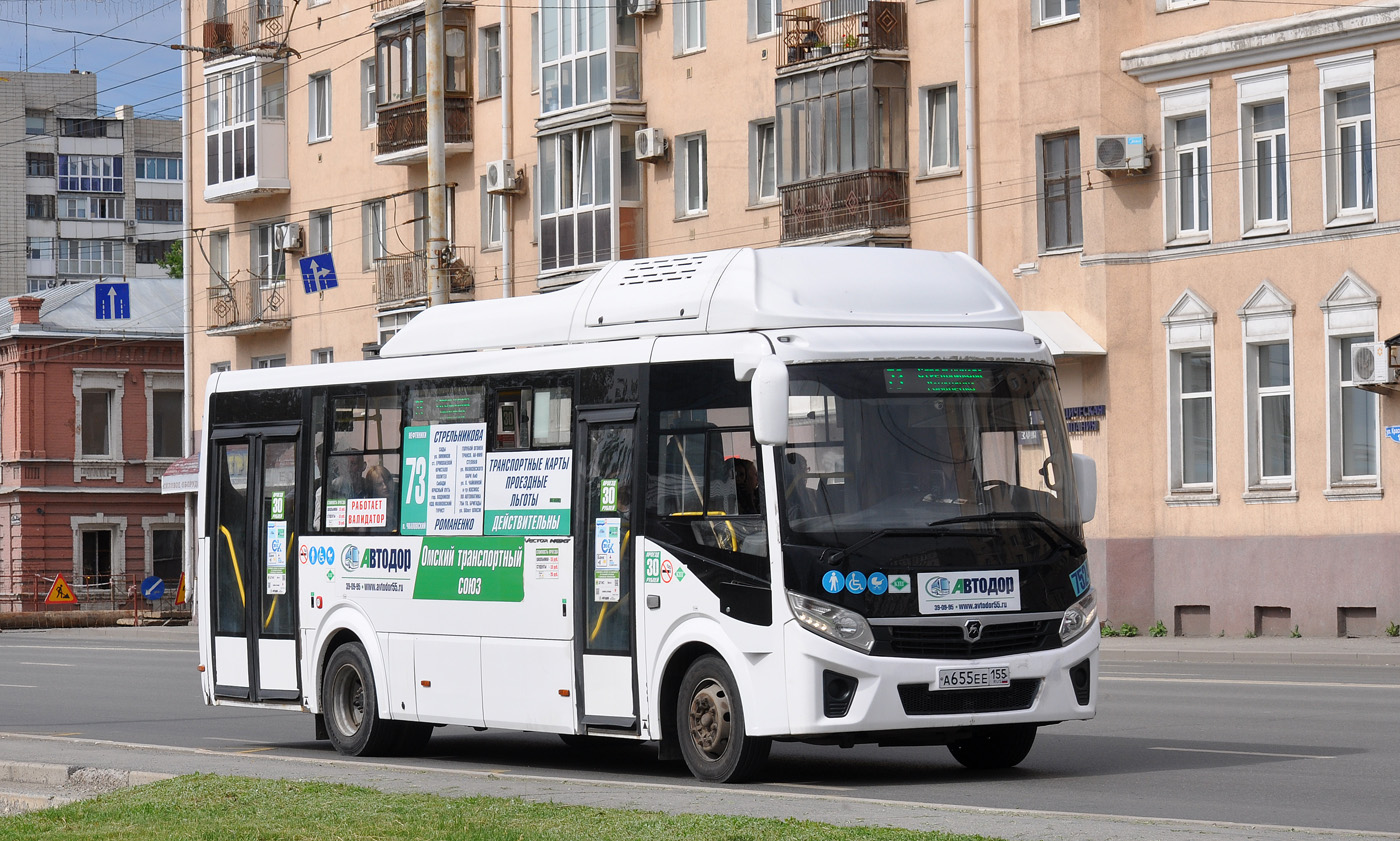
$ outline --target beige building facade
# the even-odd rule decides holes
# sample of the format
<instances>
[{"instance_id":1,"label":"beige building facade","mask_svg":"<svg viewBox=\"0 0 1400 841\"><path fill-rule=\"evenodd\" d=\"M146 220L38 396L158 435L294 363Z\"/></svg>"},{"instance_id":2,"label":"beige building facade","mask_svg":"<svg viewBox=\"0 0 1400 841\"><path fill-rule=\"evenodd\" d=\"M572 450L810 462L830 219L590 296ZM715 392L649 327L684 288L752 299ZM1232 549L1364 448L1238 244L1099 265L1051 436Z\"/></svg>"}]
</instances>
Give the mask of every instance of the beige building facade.
<instances>
[{"instance_id":1,"label":"beige building facade","mask_svg":"<svg viewBox=\"0 0 1400 841\"><path fill-rule=\"evenodd\" d=\"M969 251L999 277L1055 352L1077 448L1098 460L1101 504L1088 532L1102 618L1189 634L1375 635L1400 618L1393 483L1400 446L1385 435L1400 413L1387 386L1365 384L1354 355L1400 330L1381 305L1394 280L1395 236L1400 229L1400 3L1256 5L1200 0L946 2L835 0L812 4L568 0L475 6L447 0L443 15L449 251L441 255L454 301L526 295L574 282L604 260L730 247L818 243ZM188 267L196 418L210 370L313 363L366 356L428 302L425 2L190 2Z\"/></svg>"}]
</instances>

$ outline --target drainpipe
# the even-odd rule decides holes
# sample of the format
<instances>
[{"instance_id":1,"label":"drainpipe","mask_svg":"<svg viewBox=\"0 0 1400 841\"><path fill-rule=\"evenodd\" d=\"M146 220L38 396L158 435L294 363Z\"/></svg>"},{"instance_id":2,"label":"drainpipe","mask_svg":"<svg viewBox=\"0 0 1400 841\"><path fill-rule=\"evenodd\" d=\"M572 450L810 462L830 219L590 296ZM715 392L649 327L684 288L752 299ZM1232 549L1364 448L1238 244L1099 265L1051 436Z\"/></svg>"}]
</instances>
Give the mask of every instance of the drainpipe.
<instances>
[{"instance_id":1,"label":"drainpipe","mask_svg":"<svg viewBox=\"0 0 1400 841\"><path fill-rule=\"evenodd\" d=\"M979 202L977 148L977 81L975 55L975 0L964 0L964 117L966 140L964 163L967 215L967 252L972 259L980 261L979 224Z\"/></svg>"},{"instance_id":2,"label":"drainpipe","mask_svg":"<svg viewBox=\"0 0 1400 841\"><path fill-rule=\"evenodd\" d=\"M502 22L500 43L501 87L501 131L502 159L512 160L512 84L511 61L511 20L513 9L512 0L505 0L502 11ZM513 260L513 196L505 193L502 211L502 298L512 298Z\"/></svg>"},{"instance_id":3,"label":"drainpipe","mask_svg":"<svg viewBox=\"0 0 1400 841\"><path fill-rule=\"evenodd\" d=\"M444 66L445 32L444 27L443 0L427 0L425 12L427 62L427 95L426 106L427 128L428 233L425 245L429 287L429 306L448 304L447 273L443 270L448 242L446 235L446 194Z\"/></svg>"}]
</instances>

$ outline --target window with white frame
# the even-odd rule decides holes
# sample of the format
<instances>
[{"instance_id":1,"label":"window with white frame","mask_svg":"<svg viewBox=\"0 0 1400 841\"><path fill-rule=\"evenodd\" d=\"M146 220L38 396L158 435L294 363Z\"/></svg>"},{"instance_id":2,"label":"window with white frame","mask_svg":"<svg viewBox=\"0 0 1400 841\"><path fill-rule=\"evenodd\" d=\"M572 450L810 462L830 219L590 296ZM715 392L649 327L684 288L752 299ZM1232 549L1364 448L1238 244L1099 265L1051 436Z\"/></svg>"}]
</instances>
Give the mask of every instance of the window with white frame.
<instances>
[{"instance_id":1,"label":"window with white frame","mask_svg":"<svg viewBox=\"0 0 1400 841\"><path fill-rule=\"evenodd\" d=\"M332 210L324 209L310 212L308 225L309 239L308 253L312 255L330 253L332 246Z\"/></svg>"},{"instance_id":2,"label":"window with white frame","mask_svg":"<svg viewBox=\"0 0 1400 841\"><path fill-rule=\"evenodd\" d=\"M124 189L123 168L123 158L119 156L80 155L58 154L57 185L59 191L104 192L122 193Z\"/></svg>"},{"instance_id":3,"label":"window with white frame","mask_svg":"<svg viewBox=\"0 0 1400 841\"><path fill-rule=\"evenodd\" d=\"M1289 159L1287 97L1288 71L1284 68L1236 76L1240 106L1242 178L1242 229L1246 235L1286 232L1289 227Z\"/></svg>"},{"instance_id":4,"label":"window with white frame","mask_svg":"<svg viewBox=\"0 0 1400 841\"><path fill-rule=\"evenodd\" d=\"M640 98L640 79L639 24L636 18L618 12L618 6L610 0L552 0L542 6L539 22L539 59L541 110L543 114L616 99L635 101Z\"/></svg>"},{"instance_id":5,"label":"window with white frame","mask_svg":"<svg viewBox=\"0 0 1400 841\"><path fill-rule=\"evenodd\" d=\"M285 281L285 255L279 246L277 239L277 229L281 221L254 224L251 230L251 264L253 273L259 280L260 287L265 289L280 285Z\"/></svg>"},{"instance_id":6,"label":"window with white frame","mask_svg":"<svg viewBox=\"0 0 1400 841\"><path fill-rule=\"evenodd\" d=\"M1325 213L1328 224L1348 224L1374 221L1376 217L1376 163L1374 97L1374 51L1366 51L1317 60L1323 110Z\"/></svg>"},{"instance_id":7,"label":"window with white frame","mask_svg":"<svg viewBox=\"0 0 1400 841\"><path fill-rule=\"evenodd\" d=\"M1209 0L1156 0L1156 10L1159 12L1171 11L1179 9L1209 4Z\"/></svg>"},{"instance_id":8,"label":"window with white frame","mask_svg":"<svg viewBox=\"0 0 1400 841\"><path fill-rule=\"evenodd\" d=\"M256 88L257 70L254 65L233 71L205 77L206 184L211 186L256 175Z\"/></svg>"},{"instance_id":9,"label":"window with white frame","mask_svg":"<svg viewBox=\"0 0 1400 841\"><path fill-rule=\"evenodd\" d=\"M1192 291L1186 290L1162 320L1167 330L1168 396L1169 504L1186 500L1198 501L1215 490L1215 423L1213 330L1216 318L1216 312ZM1215 502L1219 498L1212 496L1208 501Z\"/></svg>"},{"instance_id":10,"label":"window with white frame","mask_svg":"<svg viewBox=\"0 0 1400 841\"><path fill-rule=\"evenodd\" d=\"M706 133L696 133L676 138L677 168L680 182L677 189L677 216L690 216L703 214L707 211L708 199L708 166Z\"/></svg>"},{"instance_id":11,"label":"window with white frame","mask_svg":"<svg viewBox=\"0 0 1400 841\"><path fill-rule=\"evenodd\" d=\"M173 514L161 517L142 517L142 525L146 535L145 574L159 576L166 584L167 595L171 594L179 582L183 569L183 519L181 515Z\"/></svg>"},{"instance_id":12,"label":"window with white frame","mask_svg":"<svg viewBox=\"0 0 1400 841\"><path fill-rule=\"evenodd\" d=\"M428 189L417 190L413 195L413 247L415 252L424 252L427 244L429 214L428 210L429 200ZM446 188L445 204L446 210L446 223L445 234L449 242L455 241L455 186L450 184Z\"/></svg>"},{"instance_id":13,"label":"window with white frame","mask_svg":"<svg viewBox=\"0 0 1400 841\"><path fill-rule=\"evenodd\" d=\"M211 290L226 291L229 281L229 234L227 230L212 232L209 237L207 258L209 266L209 286Z\"/></svg>"},{"instance_id":14,"label":"window with white frame","mask_svg":"<svg viewBox=\"0 0 1400 841\"><path fill-rule=\"evenodd\" d=\"M361 207L362 225L362 268L367 271L373 269L377 261L387 256L387 235L386 202L381 199L364 203Z\"/></svg>"},{"instance_id":15,"label":"window with white frame","mask_svg":"<svg viewBox=\"0 0 1400 841\"><path fill-rule=\"evenodd\" d=\"M1158 90L1162 109L1165 152L1167 188L1165 192L1165 238L1168 244L1195 244L1210 241L1209 133L1209 83L1192 83Z\"/></svg>"},{"instance_id":16,"label":"window with white frame","mask_svg":"<svg viewBox=\"0 0 1400 841\"><path fill-rule=\"evenodd\" d=\"M1328 424L1329 436L1328 463L1329 487L1325 494L1328 498L1379 498L1379 403L1376 394L1362 390L1354 380L1353 358L1359 344L1374 341L1378 330L1379 294L1355 273L1348 271L1320 304L1323 311L1328 351Z\"/></svg>"},{"instance_id":17,"label":"window with white frame","mask_svg":"<svg viewBox=\"0 0 1400 841\"><path fill-rule=\"evenodd\" d=\"M1270 282L1265 279L1239 311L1244 342L1244 378L1246 390L1245 422L1247 502L1292 501L1297 499L1294 476L1294 389L1292 327L1295 308L1292 302Z\"/></svg>"},{"instance_id":18,"label":"window with white frame","mask_svg":"<svg viewBox=\"0 0 1400 841\"><path fill-rule=\"evenodd\" d=\"M1042 136L1038 139L1040 155L1038 160L1040 233L1042 251L1050 251L1082 247L1083 239L1079 135L1077 131Z\"/></svg>"},{"instance_id":19,"label":"window with white frame","mask_svg":"<svg viewBox=\"0 0 1400 841\"><path fill-rule=\"evenodd\" d=\"M1058 23L1076 19L1079 17L1080 0L1032 0L1033 15L1035 26Z\"/></svg>"},{"instance_id":20,"label":"window with white frame","mask_svg":"<svg viewBox=\"0 0 1400 841\"><path fill-rule=\"evenodd\" d=\"M228 361L212 362L210 368L210 375L218 373L227 372L232 370L232 363Z\"/></svg>"},{"instance_id":21,"label":"window with white frame","mask_svg":"<svg viewBox=\"0 0 1400 841\"><path fill-rule=\"evenodd\" d=\"M136 160L136 179L141 180L182 180L183 176L182 158L176 157L166 157L144 156L137 155Z\"/></svg>"},{"instance_id":22,"label":"window with white frame","mask_svg":"<svg viewBox=\"0 0 1400 841\"><path fill-rule=\"evenodd\" d=\"M371 57L361 61L360 65L361 91L360 99L361 109L361 129L367 129L377 126L377 71L375 58Z\"/></svg>"},{"instance_id":23,"label":"window with white frame","mask_svg":"<svg viewBox=\"0 0 1400 841\"><path fill-rule=\"evenodd\" d=\"M183 375L177 371L146 371L145 384L148 458L171 460L179 458L184 454L182 433L184 396L183 385Z\"/></svg>"},{"instance_id":24,"label":"window with white frame","mask_svg":"<svg viewBox=\"0 0 1400 841\"><path fill-rule=\"evenodd\" d=\"M641 198L641 165L635 157L634 135L638 125L630 123L616 123L567 130L540 136L537 178L538 224L542 271L552 271L637 256L642 235Z\"/></svg>"},{"instance_id":25,"label":"window with white frame","mask_svg":"<svg viewBox=\"0 0 1400 841\"><path fill-rule=\"evenodd\" d=\"M706 46L706 12L707 0L676 0L672 4L674 28L675 54L681 55L704 50Z\"/></svg>"},{"instance_id":26,"label":"window with white frame","mask_svg":"<svg viewBox=\"0 0 1400 841\"><path fill-rule=\"evenodd\" d=\"M480 180L481 208L481 231L482 249L487 250L501 248L503 244L503 222L505 199L504 195L491 193L486 190L486 179L484 175Z\"/></svg>"},{"instance_id":27,"label":"window with white frame","mask_svg":"<svg viewBox=\"0 0 1400 841\"><path fill-rule=\"evenodd\" d=\"M480 28L479 33L479 57L480 61L478 91L478 99L500 96L502 91L501 40L501 26L499 24Z\"/></svg>"},{"instance_id":28,"label":"window with white frame","mask_svg":"<svg viewBox=\"0 0 1400 841\"><path fill-rule=\"evenodd\" d=\"M285 355L273 355L252 358L252 368L257 369L262 369L281 368L286 367L286 359Z\"/></svg>"},{"instance_id":29,"label":"window with white frame","mask_svg":"<svg viewBox=\"0 0 1400 841\"><path fill-rule=\"evenodd\" d=\"M780 25L778 15L782 8L781 0L748 0L749 34L750 38L760 38L775 35L780 31Z\"/></svg>"},{"instance_id":30,"label":"window with white frame","mask_svg":"<svg viewBox=\"0 0 1400 841\"><path fill-rule=\"evenodd\" d=\"M124 272L125 251L123 242L118 240L89 240L59 239L54 242L57 273L65 275L95 275L120 274Z\"/></svg>"},{"instance_id":31,"label":"window with white frame","mask_svg":"<svg viewBox=\"0 0 1400 841\"><path fill-rule=\"evenodd\" d=\"M334 353L333 348L317 348L311 351L311 364L329 364L334 362Z\"/></svg>"},{"instance_id":32,"label":"window with white frame","mask_svg":"<svg viewBox=\"0 0 1400 841\"><path fill-rule=\"evenodd\" d=\"M308 118L308 142L317 142L330 139L332 114L331 109L331 76L329 72L311 74L308 80L309 113Z\"/></svg>"},{"instance_id":33,"label":"window with white frame","mask_svg":"<svg viewBox=\"0 0 1400 841\"><path fill-rule=\"evenodd\" d=\"M418 313L422 311L422 307L413 309L401 310L381 314L378 318L378 326L379 342L381 346L386 343Z\"/></svg>"},{"instance_id":34,"label":"window with white frame","mask_svg":"<svg viewBox=\"0 0 1400 841\"><path fill-rule=\"evenodd\" d=\"M73 391L76 409L75 450L78 460L90 460L118 462L124 458L122 447L122 405L125 388L126 369L74 369Z\"/></svg>"},{"instance_id":35,"label":"window with white frame","mask_svg":"<svg viewBox=\"0 0 1400 841\"><path fill-rule=\"evenodd\" d=\"M920 145L922 173L927 174L950 171L959 168L958 106L957 87L954 83L922 88L920 92Z\"/></svg>"},{"instance_id":36,"label":"window with white frame","mask_svg":"<svg viewBox=\"0 0 1400 841\"><path fill-rule=\"evenodd\" d=\"M749 203L755 205L778 200L775 120L769 119L751 122L749 126L749 142L750 180Z\"/></svg>"}]
</instances>

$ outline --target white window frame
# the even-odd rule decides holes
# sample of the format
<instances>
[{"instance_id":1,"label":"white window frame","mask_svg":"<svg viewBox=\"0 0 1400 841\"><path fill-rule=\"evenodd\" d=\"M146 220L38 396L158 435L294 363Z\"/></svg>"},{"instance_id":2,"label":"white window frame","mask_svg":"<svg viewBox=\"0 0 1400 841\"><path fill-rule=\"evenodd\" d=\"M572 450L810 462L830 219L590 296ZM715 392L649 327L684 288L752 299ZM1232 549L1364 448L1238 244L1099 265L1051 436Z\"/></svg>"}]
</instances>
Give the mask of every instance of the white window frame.
<instances>
[{"instance_id":1,"label":"white window frame","mask_svg":"<svg viewBox=\"0 0 1400 841\"><path fill-rule=\"evenodd\" d=\"M706 24L708 0L674 0L669 10L672 14L674 22L674 55L679 56L705 51L707 45L707 28Z\"/></svg>"},{"instance_id":2,"label":"white window frame","mask_svg":"<svg viewBox=\"0 0 1400 841\"><path fill-rule=\"evenodd\" d=\"M73 582L84 582L83 573L83 534L87 532L107 532L110 536L110 580L115 581L126 576L126 542L127 518L123 516L106 515L99 513L91 516L70 516L70 527L72 535L73 559ZM128 582L133 585L139 582Z\"/></svg>"},{"instance_id":3,"label":"white window frame","mask_svg":"<svg viewBox=\"0 0 1400 841\"><path fill-rule=\"evenodd\" d=\"M255 223L250 232L252 269L261 289L269 289L281 286L285 283L285 253L278 247L276 239L276 230L283 220L277 220L263 223Z\"/></svg>"},{"instance_id":4,"label":"white window frame","mask_svg":"<svg viewBox=\"0 0 1400 841\"><path fill-rule=\"evenodd\" d=\"M125 457L123 450L123 412L125 385L128 369L98 369L78 368L73 370L74 420L74 482L81 482L84 478L84 467L111 467L115 469L117 481L124 481L122 467ZM107 429L108 435L108 453L85 454L83 444L83 394L85 390L109 392Z\"/></svg>"},{"instance_id":5,"label":"white window frame","mask_svg":"<svg viewBox=\"0 0 1400 841\"><path fill-rule=\"evenodd\" d=\"M1243 497L1246 503L1295 502L1298 498L1297 485L1296 367L1294 359L1293 322L1296 306L1271 282L1265 279L1239 310L1243 339L1244 401L1245 471L1246 490ZM1283 475L1264 475L1264 399L1286 397L1288 401L1287 421L1289 433L1287 460L1290 469ZM1287 348L1288 382L1285 386L1261 386L1259 364L1261 348L1280 344Z\"/></svg>"},{"instance_id":6,"label":"white window frame","mask_svg":"<svg viewBox=\"0 0 1400 841\"><path fill-rule=\"evenodd\" d=\"M285 354L272 355L257 357L253 357L251 361L251 368L256 369L269 369L286 367L287 363Z\"/></svg>"},{"instance_id":7,"label":"white window frame","mask_svg":"<svg viewBox=\"0 0 1400 841\"><path fill-rule=\"evenodd\" d=\"M177 449L179 453L173 456L156 456L155 451L155 411L154 400L156 392L177 392L183 396L184 386L182 372L177 370L146 370L144 374L144 385L146 413L146 459L155 463L147 465L147 482L158 481L165 468L183 455L184 443L183 428L181 435L181 445ZM178 420L183 427L183 417Z\"/></svg>"},{"instance_id":8,"label":"white window frame","mask_svg":"<svg viewBox=\"0 0 1400 841\"><path fill-rule=\"evenodd\" d=\"M776 145L776 119L752 120L749 125L749 206L757 206L775 203L779 200Z\"/></svg>"},{"instance_id":9,"label":"white window frame","mask_svg":"<svg viewBox=\"0 0 1400 841\"><path fill-rule=\"evenodd\" d=\"M1380 406L1376 395L1371 395L1372 429L1371 447L1374 454L1375 472L1368 474L1348 474L1345 468L1343 410L1344 395L1347 390L1356 388L1345 375L1341 352L1348 339L1374 340L1378 333L1378 314L1380 298L1377 292L1358 275L1348 271L1320 304L1324 317L1328 403L1327 431L1328 451L1328 485L1323 495L1330 500L1355 499L1380 499L1382 494L1380 483L1381 433Z\"/></svg>"},{"instance_id":10,"label":"white window frame","mask_svg":"<svg viewBox=\"0 0 1400 841\"><path fill-rule=\"evenodd\" d=\"M385 199L378 199L366 202L361 205L362 227L362 267L366 272L375 268L376 262L387 255L387 211Z\"/></svg>"},{"instance_id":11,"label":"white window frame","mask_svg":"<svg viewBox=\"0 0 1400 841\"><path fill-rule=\"evenodd\" d=\"M1376 149L1376 87L1374 77L1374 51L1366 51L1317 60L1322 108L1322 144L1324 152L1324 223L1329 226L1362 224L1376 221L1379 197ZM1342 131L1353 129L1362 139L1369 133L1369 142L1358 142L1353 161L1356 206L1344 206L1344 153L1342 147ZM1339 118L1337 114L1338 93L1362 87L1368 90L1370 107L1367 115ZM1368 195L1370 207L1365 206Z\"/></svg>"},{"instance_id":12,"label":"white window frame","mask_svg":"<svg viewBox=\"0 0 1400 841\"><path fill-rule=\"evenodd\" d=\"M333 230L333 214L331 209L321 209L310 212L308 219L308 255L331 253L333 242L332 236Z\"/></svg>"},{"instance_id":13,"label":"white window frame","mask_svg":"<svg viewBox=\"0 0 1400 841\"><path fill-rule=\"evenodd\" d=\"M1156 0L1156 11L1160 13L1198 6L1207 5L1210 0Z\"/></svg>"},{"instance_id":14,"label":"white window frame","mask_svg":"<svg viewBox=\"0 0 1400 841\"><path fill-rule=\"evenodd\" d=\"M781 24L779 15L782 10L782 0L748 0L747 4L748 18L748 36L750 40L755 40L774 36L781 33Z\"/></svg>"},{"instance_id":15,"label":"white window frame","mask_svg":"<svg viewBox=\"0 0 1400 841\"><path fill-rule=\"evenodd\" d=\"M310 364L330 364L334 362L334 349L331 347L317 348L311 351Z\"/></svg>"},{"instance_id":16,"label":"white window frame","mask_svg":"<svg viewBox=\"0 0 1400 841\"><path fill-rule=\"evenodd\" d=\"M154 533L159 532L179 532L183 534L185 524L183 515L173 513L159 516L142 516L141 521L144 537L144 576L154 575ZM168 588L165 596L170 599L174 594ZM188 571L184 569L184 560L182 559L181 570L182 574Z\"/></svg>"},{"instance_id":17,"label":"white window frame","mask_svg":"<svg viewBox=\"0 0 1400 841\"><path fill-rule=\"evenodd\" d=\"M1218 504L1218 467L1217 400L1215 390L1218 383L1214 337L1216 311L1192 290L1186 289L1161 321L1166 328L1168 463L1168 491L1165 502L1170 506ZM1210 399L1211 464L1209 481L1186 483L1184 473L1185 448L1184 443L1183 403L1183 399ZM1209 353L1211 363L1210 376L1211 390L1183 395L1181 377L1182 359L1186 353Z\"/></svg>"},{"instance_id":18,"label":"white window frame","mask_svg":"<svg viewBox=\"0 0 1400 841\"><path fill-rule=\"evenodd\" d=\"M331 75L329 71L311 74L308 78L308 143L317 143L330 140L332 136L332 100Z\"/></svg>"},{"instance_id":19,"label":"white window frame","mask_svg":"<svg viewBox=\"0 0 1400 841\"><path fill-rule=\"evenodd\" d=\"M1211 123L1210 114L1210 81L1158 88L1161 109L1166 183L1164 191L1164 237L1167 246L1202 245L1211 241L1210 150ZM1195 170L1192 178L1195 188L1192 192L1195 228L1184 228L1181 224L1181 193L1183 188L1181 169L1183 156ZM1195 117L1205 117L1205 139L1182 148L1175 143L1178 123ZM1202 187L1205 191L1205 206L1203 212L1199 203Z\"/></svg>"},{"instance_id":20,"label":"white window frame","mask_svg":"<svg viewBox=\"0 0 1400 841\"><path fill-rule=\"evenodd\" d=\"M210 289L226 290L229 283L229 253L230 237L228 229L210 232L208 257L209 269L209 285Z\"/></svg>"},{"instance_id":21,"label":"white window frame","mask_svg":"<svg viewBox=\"0 0 1400 841\"><path fill-rule=\"evenodd\" d=\"M1058 24L1078 20L1080 15L1079 8L1081 0L1032 0L1033 26L1038 27Z\"/></svg>"},{"instance_id":22,"label":"white window frame","mask_svg":"<svg viewBox=\"0 0 1400 841\"><path fill-rule=\"evenodd\" d=\"M361 130L377 127L377 92L378 76L375 56L361 60L360 64L361 90Z\"/></svg>"},{"instance_id":23,"label":"white window frame","mask_svg":"<svg viewBox=\"0 0 1400 841\"><path fill-rule=\"evenodd\" d=\"M486 178L482 175L480 182L481 207L480 211L481 223L481 246L483 251L492 251L503 248L503 238L505 203L505 195L487 192Z\"/></svg>"},{"instance_id":24,"label":"white window frame","mask_svg":"<svg viewBox=\"0 0 1400 841\"><path fill-rule=\"evenodd\" d=\"M500 24L481 27L478 31L479 46L478 50L479 62L477 100L499 97L502 93L502 68L501 64L502 48L501 40L502 28Z\"/></svg>"},{"instance_id":25,"label":"white window frame","mask_svg":"<svg viewBox=\"0 0 1400 841\"><path fill-rule=\"evenodd\" d=\"M1288 70L1287 66L1235 75L1240 112L1240 159L1243 164L1240 182L1241 198L1241 230L1246 237L1287 233L1291 228L1291 167L1289 161L1291 124L1289 119ZM1283 127L1264 130L1256 128L1256 108L1279 104L1283 113ZM1268 209L1261 200L1261 171L1268 186ZM1261 168L1260 145L1267 147L1268 159Z\"/></svg>"},{"instance_id":26,"label":"white window frame","mask_svg":"<svg viewBox=\"0 0 1400 841\"><path fill-rule=\"evenodd\" d=\"M947 83L920 87L918 98L920 113L919 147L920 175L939 175L961 172L957 83Z\"/></svg>"},{"instance_id":27,"label":"white window frame","mask_svg":"<svg viewBox=\"0 0 1400 841\"><path fill-rule=\"evenodd\" d=\"M676 159L676 197L678 218L686 218L706 215L708 211L708 170L707 137L705 131L678 136L675 141Z\"/></svg>"}]
</instances>

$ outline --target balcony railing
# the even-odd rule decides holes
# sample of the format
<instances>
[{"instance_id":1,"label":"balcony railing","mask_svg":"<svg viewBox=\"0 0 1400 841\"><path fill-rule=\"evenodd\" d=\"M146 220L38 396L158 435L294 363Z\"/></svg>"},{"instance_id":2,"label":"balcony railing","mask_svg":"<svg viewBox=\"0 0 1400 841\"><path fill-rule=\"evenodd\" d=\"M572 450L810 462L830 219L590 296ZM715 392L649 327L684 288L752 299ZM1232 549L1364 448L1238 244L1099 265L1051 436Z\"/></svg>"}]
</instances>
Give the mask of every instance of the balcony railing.
<instances>
[{"instance_id":1,"label":"balcony railing","mask_svg":"<svg viewBox=\"0 0 1400 841\"><path fill-rule=\"evenodd\" d=\"M220 54L236 50L267 50L270 55L285 45L292 3L279 0L256 0L246 6L229 10L223 14L210 14L203 24L203 47L214 52L206 53L206 58L218 58Z\"/></svg>"},{"instance_id":2,"label":"balcony railing","mask_svg":"<svg viewBox=\"0 0 1400 841\"><path fill-rule=\"evenodd\" d=\"M380 309L392 309L428 300L429 295L428 260L423 254L388 256L375 261L377 304ZM455 248L447 269L450 300L473 300L474 277L471 265L474 258L474 249L467 247Z\"/></svg>"},{"instance_id":3,"label":"balcony railing","mask_svg":"<svg viewBox=\"0 0 1400 841\"><path fill-rule=\"evenodd\" d=\"M904 3L878 0L824 0L820 3L780 12L783 45L777 65L778 69L847 53L877 50L908 50L907 14Z\"/></svg>"},{"instance_id":4,"label":"balcony railing","mask_svg":"<svg viewBox=\"0 0 1400 841\"><path fill-rule=\"evenodd\" d=\"M785 242L830 236L847 232L870 231L908 226L909 221L908 172L896 170L872 170L863 172L842 174L780 187L782 222L781 241Z\"/></svg>"},{"instance_id":5,"label":"balcony railing","mask_svg":"<svg viewBox=\"0 0 1400 841\"><path fill-rule=\"evenodd\" d=\"M420 98L379 108L377 119L377 155L382 156L406 152L415 149L427 150L426 101ZM470 96L462 93L446 93L445 98L445 143L450 147L454 144L472 143L472 113Z\"/></svg>"},{"instance_id":6,"label":"balcony railing","mask_svg":"<svg viewBox=\"0 0 1400 841\"><path fill-rule=\"evenodd\" d=\"M284 330L290 328L290 315L285 280L251 277L232 280L227 286L216 286L208 289L208 333L215 335L227 335L274 330Z\"/></svg>"}]
</instances>

